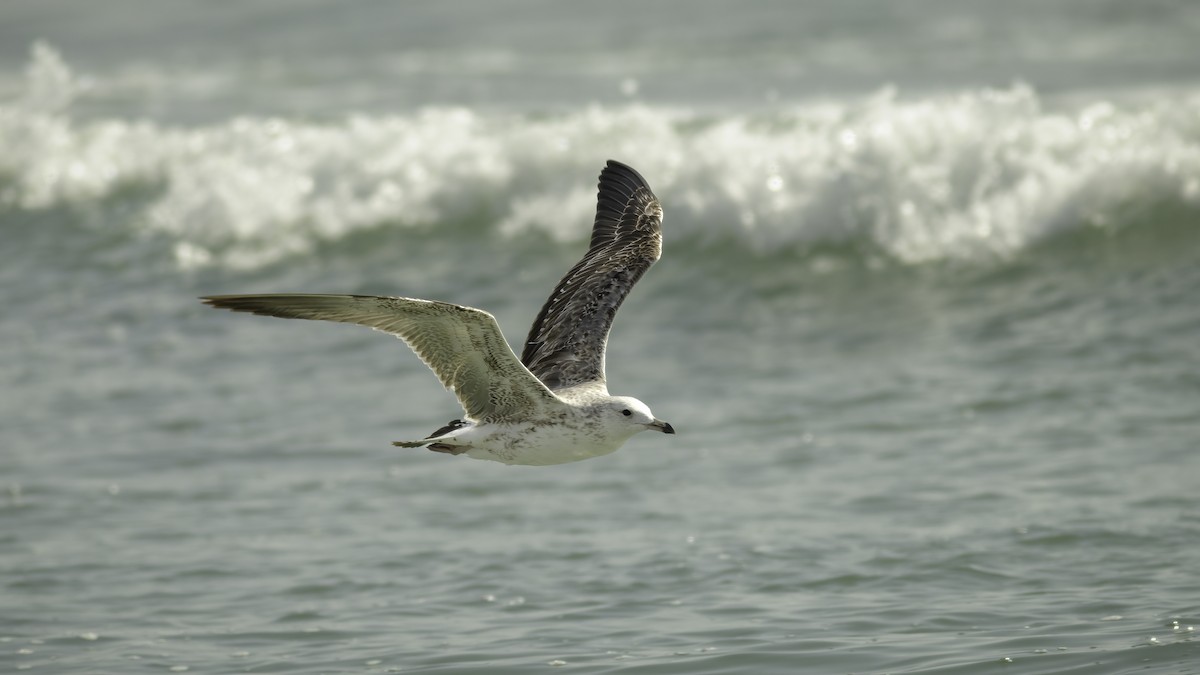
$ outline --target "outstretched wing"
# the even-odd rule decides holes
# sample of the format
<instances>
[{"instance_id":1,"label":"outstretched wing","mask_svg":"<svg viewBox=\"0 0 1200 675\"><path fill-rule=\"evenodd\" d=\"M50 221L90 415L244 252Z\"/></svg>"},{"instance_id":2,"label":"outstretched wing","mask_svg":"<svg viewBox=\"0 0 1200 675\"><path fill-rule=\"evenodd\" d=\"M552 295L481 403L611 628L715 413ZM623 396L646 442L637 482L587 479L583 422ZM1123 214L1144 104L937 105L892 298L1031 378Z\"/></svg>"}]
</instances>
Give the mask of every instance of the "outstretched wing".
<instances>
[{"instance_id":1,"label":"outstretched wing","mask_svg":"<svg viewBox=\"0 0 1200 675\"><path fill-rule=\"evenodd\" d=\"M272 295L225 295L203 297L204 302L215 307L275 317L332 321L364 325L396 336L405 341L434 372L445 387L454 392L469 418L477 421L500 422L527 418L531 413L563 403L523 366L505 340L494 317L485 311L447 303L408 298L348 295L276 294Z\"/></svg>"},{"instance_id":2,"label":"outstretched wing","mask_svg":"<svg viewBox=\"0 0 1200 675\"><path fill-rule=\"evenodd\" d=\"M534 321L524 346L521 362L551 390L605 380L605 346L615 314L632 287L661 255L662 206L641 175L626 165L609 159L599 179L596 217L588 252L560 281Z\"/></svg>"}]
</instances>

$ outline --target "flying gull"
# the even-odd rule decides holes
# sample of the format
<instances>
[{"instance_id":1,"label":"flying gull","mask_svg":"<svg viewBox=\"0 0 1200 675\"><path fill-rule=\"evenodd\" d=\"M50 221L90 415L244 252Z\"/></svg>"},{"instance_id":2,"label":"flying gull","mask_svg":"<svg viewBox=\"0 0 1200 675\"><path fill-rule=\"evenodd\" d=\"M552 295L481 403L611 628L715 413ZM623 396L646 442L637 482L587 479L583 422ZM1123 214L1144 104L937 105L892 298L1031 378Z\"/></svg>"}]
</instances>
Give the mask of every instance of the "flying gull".
<instances>
[{"instance_id":1,"label":"flying gull","mask_svg":"<svg viewBox=\"0 0 1200 675\"><path fill-rule=\"evenodd\" d=\"M200 298L213 307L276 317L332 321L364 325L400 337L430 367L444 386L456 395L466 414L420 440L394 442L399 447L425 447L434 451L511 464L546 465L577 461L611 453L640 431L653 430L674 435L673 426L655 418L648 406L636 398L609 395L605 375L605 346L616 311L639 278L661 255L662 207L642 176L629 166L610 160L600 174L596 214L588 252L558 283L532 325L519 360L507 343L493 315L483 310L449 303L401 297L314 294L222 295Z\"/></svg>"}]
</instances>

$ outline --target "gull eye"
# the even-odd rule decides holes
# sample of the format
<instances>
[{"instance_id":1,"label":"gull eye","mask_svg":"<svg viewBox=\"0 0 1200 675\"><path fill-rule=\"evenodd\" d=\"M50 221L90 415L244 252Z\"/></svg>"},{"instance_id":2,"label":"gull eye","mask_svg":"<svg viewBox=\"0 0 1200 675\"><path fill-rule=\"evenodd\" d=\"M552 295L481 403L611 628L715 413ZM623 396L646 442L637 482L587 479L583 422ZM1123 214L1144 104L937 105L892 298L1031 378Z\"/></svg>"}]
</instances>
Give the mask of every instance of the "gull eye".
<instances>
[{"instance_id":1,"label":"gull eye","mask_svg":"<svg viewBox=\"0 0 1200 675\"><path fill-rule=\"evenodd\" d=\"M621 414L627 417L631 416L632 414L631 410L627 409L622 409Z\"/></svg>"}]
</instances>

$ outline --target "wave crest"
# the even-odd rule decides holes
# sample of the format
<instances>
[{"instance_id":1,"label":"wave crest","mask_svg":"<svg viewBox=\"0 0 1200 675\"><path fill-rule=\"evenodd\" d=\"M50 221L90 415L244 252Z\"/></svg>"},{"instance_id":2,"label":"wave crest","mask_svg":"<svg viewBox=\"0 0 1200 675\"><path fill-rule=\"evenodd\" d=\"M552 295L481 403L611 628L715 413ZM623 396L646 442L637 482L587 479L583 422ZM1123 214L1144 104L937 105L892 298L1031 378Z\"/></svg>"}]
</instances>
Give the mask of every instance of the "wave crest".
<instances>
[{"instance_id":1,"label":"wave crest","mask_svg":"<svg viewBox=\"0 0 1200 675\"><path fill-rule=\"evenodd\" d=\"M665 204L668 239L725 243L760 251L827 245L869 247L905 263L1009 257L1063 231L1136 226L1139 213L1163 206L1200 209L1200 123L1188 111L1200 107L1200 94L1191 91L1171 102L1112 103L1104 100L1052 111L1026 86L907 101L889 90L858 102L829 102L743 113L705 113L641 105L613 108L595 106L557 114L490 113L464 108L425 108L409 115L355 116L324 124L276 118L242 117L199 128L173 127L124 119L72 120L69 101L88 92L52 50L40 45L28 73L27 91L20 100L0 107L0 135L9 151L0 158L0 210L66 207L79 210L120 201L128 217L100 225L169 238L179 264L257 267L363 230L385 226L427 228L462 222L503 237L534 230L562 240L585 240L593 206L595 174L609 156L632 164L648 177Z\"/></svg>"}]
</instances>

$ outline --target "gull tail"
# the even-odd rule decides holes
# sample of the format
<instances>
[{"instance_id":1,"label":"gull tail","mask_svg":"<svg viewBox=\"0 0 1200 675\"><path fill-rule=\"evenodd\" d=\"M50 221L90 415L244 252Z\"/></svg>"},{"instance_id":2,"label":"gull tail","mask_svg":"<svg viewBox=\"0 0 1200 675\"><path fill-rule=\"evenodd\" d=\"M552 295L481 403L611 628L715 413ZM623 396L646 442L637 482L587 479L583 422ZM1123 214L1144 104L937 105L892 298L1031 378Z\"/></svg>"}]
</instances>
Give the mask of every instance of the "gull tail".
<instances>
[{"instance_id":1,"label":"gull tail","mask_svg":"<svg viewBox=\"0 0 1200 675\"><path fill-rule=\"evenodd\" d=\"M394 446L408 448L425 447L432 451L455 455L463 454L469 450L469 446L451 445L441 442L444 437L424 439L417 441L396 441L392 443Z\"/></svg>"},{"instance_id":2,"label":"gull tail","mask_svg":"<svg viewBox=\"0 0 1200 675\"><path fill-rule=\"evenodd\" d=\"M469 448L465 446L451 445L440 441L450 439L456 431L468 425L464 420L454 420L423 439L412 441L393 441L394 446L407 448L426 447L431 450L455 455L465 453Z\"/></svg>"}]
</instances>

